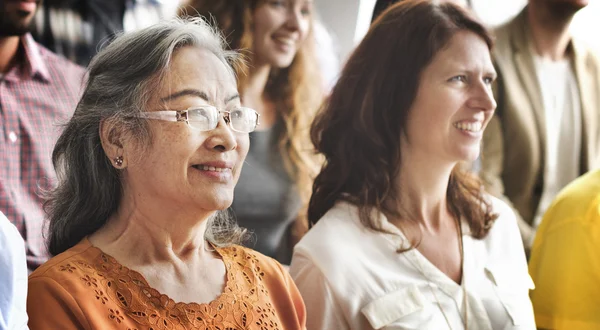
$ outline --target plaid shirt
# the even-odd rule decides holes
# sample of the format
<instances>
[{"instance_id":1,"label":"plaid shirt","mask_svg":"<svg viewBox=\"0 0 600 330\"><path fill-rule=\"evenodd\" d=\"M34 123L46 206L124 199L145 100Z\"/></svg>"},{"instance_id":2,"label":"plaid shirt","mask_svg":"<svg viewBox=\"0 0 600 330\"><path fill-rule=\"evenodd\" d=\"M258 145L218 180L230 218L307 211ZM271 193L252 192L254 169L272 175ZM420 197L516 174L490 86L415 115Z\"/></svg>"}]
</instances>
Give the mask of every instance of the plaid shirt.
<instances>
[{"instance_id":1,"label":"plaid shirt","mask_svg":"<svg viewBox=\"0 0 600 330\"><path fill-rule=\"evenodd\" d=\"M170 0L84 0L72 1L56 1L39 4L38 12L34 17L34 28L32 34L37 41L54 52L63 56L83 66L87 66L94 55L114 38L117 33L134 31L151 25L158 22L162 19L174 16L180 1Z\"/></svg>"},{"instance_id":2,"label":"plaid shirt","mask_svg":"<svg viewBox=\"0 0 600 330\"><path fill-rule=\"evenodd\" d=\"M55 143L61 131L60 126L69 119L75 108L83 81L84 70L37 44L30 35L25 35L21 40L19 51L19 64L9 70L0 81L0 210L17 228L26 242L28 268L32 270L47 260L48 255L43 235L44 217L40 192L51 187L56 178L51 161L51 154Z\"/></svg>"}]
</instances>

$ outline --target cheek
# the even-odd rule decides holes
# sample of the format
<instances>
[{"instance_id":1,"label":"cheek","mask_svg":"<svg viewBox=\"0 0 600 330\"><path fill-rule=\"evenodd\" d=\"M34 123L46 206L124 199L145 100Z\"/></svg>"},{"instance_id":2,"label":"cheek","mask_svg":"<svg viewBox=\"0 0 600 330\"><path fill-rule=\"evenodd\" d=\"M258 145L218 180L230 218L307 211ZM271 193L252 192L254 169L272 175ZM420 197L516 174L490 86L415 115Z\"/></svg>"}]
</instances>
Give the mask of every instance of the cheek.
<instances>
[{"instance_id":1,"label":"cheek","mask_svg":"<svg viewBox=\"0 0 600 330\"><path fill-rule=\"evenodd\" d=\"M304 42L307 38L311 29L311 23L309 19L305 19L301 22L300 23L299 27L300 37L300 42Z\"/></svg>"},{"instance_id":2,"label":"cheek","mask_svg":"<svg viewBox=\"0 0 600 330\"><path fill-rule=\"evenodd\" d=\"M437 105L430 101L428 104L422 104L420 108L412 113L412 115L409 119L409 125L407 125L409 141L416 145L420 145L424 147L427 145L438 145L448 140L448 128L449 118L447 113L443 113Z\"/></svg>"},{"instance_id":3,"label":"cheek","mask_svg":"<svg viewBox=\"0 0 600 330\"><path fill-rule=\"evenodd\" d=\"M277 29L278 26L276 17L271 14L265 13L261 13L254 16L254 34L255 38L259 39L263 39L269 36L273 31Z\"/></svg>"},{"instance_id":4,"label":"cheek","mask_svg":"<svg viewBox=\"0 0 600 330\"><path fill-rule=\"evenodd\" d=\"M187 134L188 127L170 127L166 129L160 130L153 135L154 139L154 143L143 157L151 161L149 165L157 166L157 169L175 171L179 170L186 167L187 161L198 147L200 142L192 136Z\"/></svg>"},{"instance_id":5,"label":"cheek","mask_svg":"<svg viewBox=\"0 0 600 330\"><path fill-rule=\"evenodd\" d=\"M182 157L178 155L173 148L167 148L161 145L159 146L155 146L145 151L138 159L138 166L145 175L155 176L155 174L160 174L159 177L170 175L166 173L174 173L177 162Z\"/></svg>"},{"instance_id":6,"label":"cheek","mask_svg":"<svg viewBox=\"0 0 600 330\"><path fill-rule=\"evenodd\" d=\"M247 133L246 135L238 138L237 141L237 150L240 164L243 164L249 150L249 136Z\"/></svg>"},{"instance_id":7,"label":"cheek","mask_svg":"<svg viewBox=\"0 0 600 330\"><path fill-rule=\"evenodd\" d=\"M268 35L267 31L262 26L258 26L255 28L254 35L254 39L256 43L260 44L264 43L265 39L267 39L267 35Z\"/></svg>"}]
</instances>

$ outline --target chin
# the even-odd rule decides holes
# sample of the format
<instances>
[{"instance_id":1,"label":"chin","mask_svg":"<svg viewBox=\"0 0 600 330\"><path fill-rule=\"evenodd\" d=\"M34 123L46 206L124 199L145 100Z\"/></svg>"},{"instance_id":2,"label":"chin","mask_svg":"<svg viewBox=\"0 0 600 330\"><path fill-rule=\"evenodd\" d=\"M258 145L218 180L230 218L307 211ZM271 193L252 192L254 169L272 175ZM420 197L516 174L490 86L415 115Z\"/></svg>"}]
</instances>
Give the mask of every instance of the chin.
<instances>
[{"instance_id":1,"label":"chin","mask_svg":"<svg viewBox=\"0 0 600 330\"><path fill-rule=\"evenodd\" d=\"M231 198L227 199L217 199L213 201L212 206L213 206L212 209L216 210L214 211L224 210L230 207L232 204L233 199Z\"/></svg>"},{"instance_id":2,"label":"chin","mask_svg":"<svg viewBox=\"0 0 600 330\"><path fill-rule=\"evenodd\" d=\"M215 211L224 210L230 207L233 201L233 192L219 192L217 191L210 195L198 196L196 200L198 205L199 205L205 210L210 210Z\"/></svg>"},{"instance_id":3,"label":"chin","mask_svg":"<svg viewBox=\"0 0 600 330\"><path fill-rule=\"evenodd\" d=\"M479 158L480 154L480 149L479 147L476 148L472 148L461 150L457 158L457 161L462 162L466 162L468 163L476 161Z\"/></svg>"},{"instance_id":4,"label":"chin","mask_svg":"<svg viewBox=\"0 0 600 330\"><path fill-rule=\"evenodd\" d=\"M286 58L280 57L282 58L274 58L271 62L271 64L272 66L280 69L284 69L289 67L292 63L294 58Z\"/></svg>"}]
</instances>

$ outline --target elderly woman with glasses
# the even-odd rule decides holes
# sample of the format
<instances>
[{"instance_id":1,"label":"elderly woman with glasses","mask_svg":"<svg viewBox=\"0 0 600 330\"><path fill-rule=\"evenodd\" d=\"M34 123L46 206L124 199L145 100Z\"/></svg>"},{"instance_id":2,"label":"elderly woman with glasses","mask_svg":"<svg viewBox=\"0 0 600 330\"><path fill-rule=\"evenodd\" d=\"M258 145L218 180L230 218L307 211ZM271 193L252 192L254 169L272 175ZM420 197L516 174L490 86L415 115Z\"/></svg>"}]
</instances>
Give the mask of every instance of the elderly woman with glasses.
<instances>
[{"instance_id":1,"label":"elderly woman with glasses","mask_svg":"<svg viewBox=\"0 0 600 330\"><path fill-rule=\"evenodd\" d=\"M290 277L276 261L237 245L246 233L219 211L231 206L234 191L249 145L248 134L258 126L258 113L241 105L232 66L237 63L235 53L224 50L222 39L203 20L174 20L119 37L92 60L86 87L72 119L68 123L54 150L53 159L59 178L57 189L49 192L46 206L49 217L49 248L54 257L29 277L28 312L32 329L304 329L305 318L304 305Z\"/></svg>"}]
</instances>

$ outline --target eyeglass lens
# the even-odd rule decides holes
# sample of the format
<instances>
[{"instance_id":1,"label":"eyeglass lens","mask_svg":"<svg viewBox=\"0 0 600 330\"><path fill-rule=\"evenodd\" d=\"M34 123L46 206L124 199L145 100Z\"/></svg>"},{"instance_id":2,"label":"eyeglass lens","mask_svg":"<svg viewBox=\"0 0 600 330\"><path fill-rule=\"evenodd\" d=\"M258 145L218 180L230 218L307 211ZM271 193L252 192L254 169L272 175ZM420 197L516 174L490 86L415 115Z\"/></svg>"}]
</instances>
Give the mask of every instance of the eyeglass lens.
<instances>
[{"instance_id":1,"label":"eyeglass lens","mask_svg":"<svg viewBox=\"0 0 600 330\"><path fill-rule=\"evenodd\" d=\"M219 120L219 111L213 107L204 107L202 108L189 109L188 114L188 121L191 126L201 130L210 130L216 128ZM247 133L251 132L257 127L257 115L254 110L247 108L237 108L230 111L229 117L231 128L236 131Z\"/></svg>"}]
</instances>

